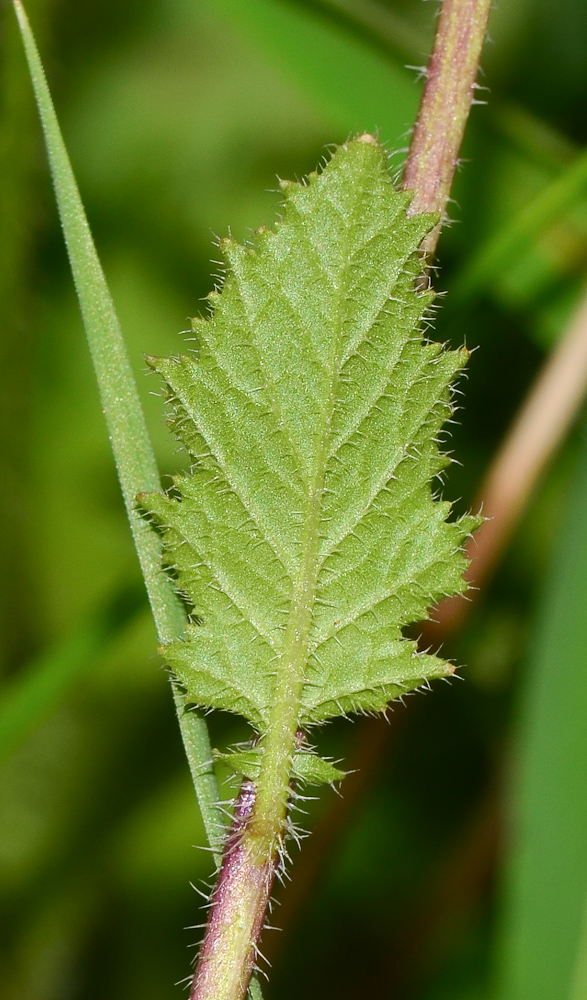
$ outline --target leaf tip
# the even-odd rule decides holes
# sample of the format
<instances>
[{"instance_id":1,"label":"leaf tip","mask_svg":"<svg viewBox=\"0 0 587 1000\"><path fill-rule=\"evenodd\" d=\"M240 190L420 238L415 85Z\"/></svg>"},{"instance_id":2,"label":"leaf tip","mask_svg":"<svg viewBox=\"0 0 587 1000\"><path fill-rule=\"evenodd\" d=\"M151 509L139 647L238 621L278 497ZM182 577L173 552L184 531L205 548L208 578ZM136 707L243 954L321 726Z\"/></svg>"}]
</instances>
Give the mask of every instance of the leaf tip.
<instances>
[{"instance_id":1,"label":"leaf tip","mask_svg":"<svg viewBox=\"0 0 587 1000\"><path fill-rule=\"evenodd\" d=\"M379 144L376 138L373 134L367 132L360 135L356 138L356 141L369 145L378 146Z\"/></svg>"},{"instance_id":2,"label":"leaf tip","mask_svg":"<svg viewBox=\"0 0 587 1000\"><path fill-rule=\"evenodd\" d=\"M21 34L25 44L25 48L32 43L34 47L34 42L30 25L27 14L21 0L13 0L13 5Z\"/></svg>"}]
</instances>

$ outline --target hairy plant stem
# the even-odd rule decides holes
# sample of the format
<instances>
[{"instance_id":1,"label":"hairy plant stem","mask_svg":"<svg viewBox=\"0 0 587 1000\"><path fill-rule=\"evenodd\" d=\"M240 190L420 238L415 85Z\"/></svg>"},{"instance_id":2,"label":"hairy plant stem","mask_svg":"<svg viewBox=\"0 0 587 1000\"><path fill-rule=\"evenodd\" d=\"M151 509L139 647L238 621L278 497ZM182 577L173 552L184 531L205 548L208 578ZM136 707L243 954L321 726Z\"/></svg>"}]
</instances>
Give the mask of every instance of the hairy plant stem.
<instances>
[{"instance_id":1,"label":"hairy plant stem","mask_svg":"<svg viewBox=\"0 0 587 1000\"><path fill-rule=\"evenodd\" d=\"M441 220L424 240L421 248L424 255L430 258L434 253L442 225L446 217L446 209L461 144L470 108L473 102L480 59L492 0L443 0L433 49L426 75L426 83L404 172L403 187L413 192L413 198L407 214L413 215L426 212L437 213Z\"/></svg>"},{"instance_id":2,"label":"hairy plant stem","mask_svg":"<svg viewBox=\"0 0 587 1000\"><path fill-rule=\"evenodd\" d=\"M209 921L190 995L190 1000L208 1000L245 995L256 959L257 951L256 944L263 928L268 903L279 859L277 847L263 859L258 856L258 845L251 833L251 823L256 801L256 786L252 781L244 780L236 803L231 831L225 851L224 861L212 899Z\"/></svg>"}]
</instances>

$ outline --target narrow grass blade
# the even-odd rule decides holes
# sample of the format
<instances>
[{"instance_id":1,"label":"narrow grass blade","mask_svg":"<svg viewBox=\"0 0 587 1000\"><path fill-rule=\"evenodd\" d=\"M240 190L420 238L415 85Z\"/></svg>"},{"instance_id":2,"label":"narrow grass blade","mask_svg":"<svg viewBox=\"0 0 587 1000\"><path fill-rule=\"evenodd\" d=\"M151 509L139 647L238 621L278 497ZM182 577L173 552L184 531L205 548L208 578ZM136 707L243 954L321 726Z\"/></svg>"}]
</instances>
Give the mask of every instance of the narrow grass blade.
<instances>
[{"instance_id":1,"label":"narrow grass blade","mask_svg":"<svg viewBox=\"0 0 587 1000\"><path fill-rule=\"evenodd\" d=\"M43 654L22 671L12 682L4 687L0 695L0 763L16 751L32 732L65 701L80 680L93 667L108 645L131 619L141 605L136 594L116 593L110 606L92 620L86 623L53 649Z\"/></svg>"},{"instance_id":2,"label":"narrow grass blade","mask_svg":"<svg viewBox=\"0 0 587 1000\"><path fill-rule=\"evenodd\" d=\"M136 494L146 488L159 489L159 476L119 323L94 244L67 152L63 141L40 59L26 15L19 0L14 2L23 38L37 104L43 127L59 211L74 279L100 391L100 395L127 510L149 596L160 636L177 635L183 628L183 612L160 568L160 547L156 538L137 510Z\"/></svg>"},{"instance_id":3,"label":"narrow grass blade","mask_svg":"<svg viewBox=\"0 0 587 1000\"><path fill-rule=\"evenodd\" d=\"M570 498L567 518L551 572L547 592L538 613L519 746L519 762L514 809L513 849L506 878L506 907L502 929L500 1000L550 1000L569 997L573 978L578 976L577 952L583 930L587 880L587 614L587 449L584 445L578 478Z\"/></svg>"},{"instance_id":4,"label":"narrow grass blade","mask_svg":"<svg viewBox=\"0 0 587 1000\"><path fill-rule=\"evenodd\" d=\"M184 613L170 583L161 570L161 550L158 538L140 515L136 503L138 493L160 489L159 475L119 322L96 251L68 155L64 144L35 41L23 5L16 0L14 4L22 35L38 108L43 128L57 201L69 256L124 499L159 637L164 643L181 634L185 623ZM211 843L218 843L218 826L217 797L212 766L212 755L205 721L181 706L178 714L191 772Z\"/></svg>"},{"instance_id":5,"label":"narrow grass blade","mask_svg":"<svg viewBox=\"0 0 587 1000\"><path fill-rule=\"evenodd\" d=\"M515 263L528 245L533 243L548 226L561 219L587 191L587 150L576 157L571 164L515 217L508 226L502 228L484 244L470 260L451 291L451 296L462 298L470 297L489 285Z\"/></svg>"}]
</instances>

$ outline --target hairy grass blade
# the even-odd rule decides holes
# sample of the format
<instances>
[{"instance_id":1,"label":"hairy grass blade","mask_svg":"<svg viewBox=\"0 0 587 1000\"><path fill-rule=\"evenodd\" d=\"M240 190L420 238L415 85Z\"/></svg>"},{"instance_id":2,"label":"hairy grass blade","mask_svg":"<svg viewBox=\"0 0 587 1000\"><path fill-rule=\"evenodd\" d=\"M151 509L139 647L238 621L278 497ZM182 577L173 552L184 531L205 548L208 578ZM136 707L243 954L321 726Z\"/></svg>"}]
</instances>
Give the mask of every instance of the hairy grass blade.
<instances>
[{"instance_id":1,"label":"hairy grass blade","mask_svg":"<svg viewBox=\"0 0 587 1000\"><path fill-rule=\"evenodd\" d=\"M38 108L43 127L60 216L94 366L125 503L160 640L167 641L181 634L185 623L183 610L168 580L161 571L161 548L158 538L139 514L136 503L137 493L159 488L159 475L118 319L96 251L75 179L61 133L39 55L25 11L19 0L14 3L23 39ZM180 696L176 691L176 703L184 743L210 843L217 850L220 837L216 790L211 751L205 721L191 712L186 712Z\"/></svg>"}]
</instances>

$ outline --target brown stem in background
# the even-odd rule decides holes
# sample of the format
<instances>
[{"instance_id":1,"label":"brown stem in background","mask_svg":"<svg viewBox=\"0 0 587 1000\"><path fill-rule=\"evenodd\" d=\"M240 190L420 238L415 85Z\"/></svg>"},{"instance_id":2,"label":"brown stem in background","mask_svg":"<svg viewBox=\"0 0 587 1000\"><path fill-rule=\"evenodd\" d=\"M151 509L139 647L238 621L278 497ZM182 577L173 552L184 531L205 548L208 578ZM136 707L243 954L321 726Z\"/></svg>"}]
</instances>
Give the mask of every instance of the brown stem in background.
<instances>
[{"instance_id":1,"label":"brown stem in background","mask_svg":"<svg viewBox=\"0 0 587 1000\"><path fill-rule=\"evenodd\" d=\"M402 187L415 193L407 213L411 215L430 212L440 216L440 222L423 241L422 250L428 257L433 255L440 234L465 128L474 94L481 53L486 32L491 0L443 0L432 54L426 76L426 83L405 168Z\"/></svg>"}]
</instances>

